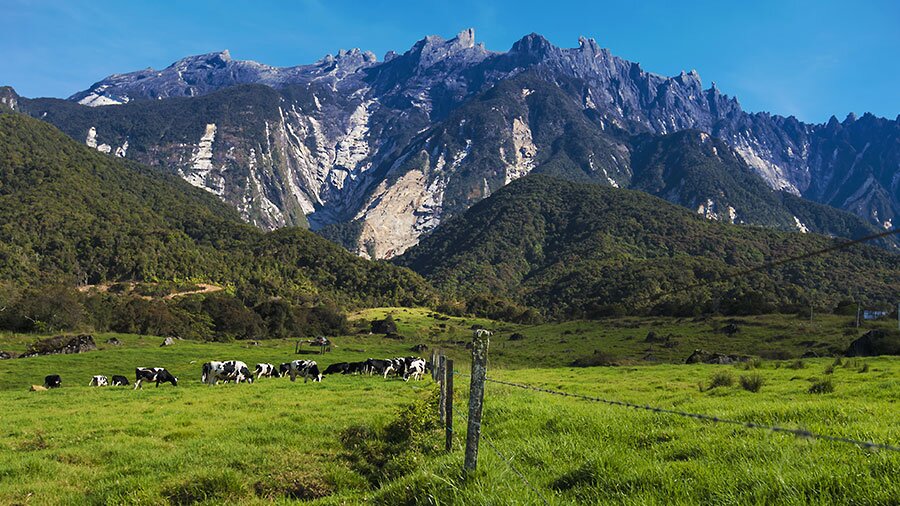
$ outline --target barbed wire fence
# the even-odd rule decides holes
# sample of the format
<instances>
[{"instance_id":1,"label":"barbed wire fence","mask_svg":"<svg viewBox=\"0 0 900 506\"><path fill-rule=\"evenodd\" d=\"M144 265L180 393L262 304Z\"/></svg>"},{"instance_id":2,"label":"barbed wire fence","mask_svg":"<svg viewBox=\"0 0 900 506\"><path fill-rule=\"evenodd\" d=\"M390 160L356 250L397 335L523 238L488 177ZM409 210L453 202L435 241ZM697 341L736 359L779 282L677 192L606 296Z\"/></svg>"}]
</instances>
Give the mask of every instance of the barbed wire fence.
<instances>
[{"instance_id":1,"label":"barbed wire fence","mask_svg":"<svg viewBox=\"0 0 900 506\"><path fill-rule=\"evenodd\" d=\"M523 390L664 415L693 419L702 422L735 426L777 434L791 435L800 438L850 445L870 451L900 452L900 446L814 432L804 429L778 426L668 408L557 390L487 377L487 354L491 333L476 330L473 341L471 375L453 369L453 360L447 358L443 353L432 353L432 376L440 385L439 415L445 428L445 451L450 452L453 448L453 418L461 419L467 425L464 470L472 473L477 467L479 443L482 439L488 447L527 488L545 505L551 504L540 490L531 483L515 463L512 457L503 453L488 435L482 434L482 420L485 382ZM837 250L900 233L900 229L893 229L885 232L835 244L829 247L765 263L755 267L744 269L720 278L681 286L667 292L642 298L644 303L652 303L672 294L704 287L775 267L829 253ZM470 378L468 415L454 408L454 393L453 380L455 376Z\"/></svg>"}]
</instances>

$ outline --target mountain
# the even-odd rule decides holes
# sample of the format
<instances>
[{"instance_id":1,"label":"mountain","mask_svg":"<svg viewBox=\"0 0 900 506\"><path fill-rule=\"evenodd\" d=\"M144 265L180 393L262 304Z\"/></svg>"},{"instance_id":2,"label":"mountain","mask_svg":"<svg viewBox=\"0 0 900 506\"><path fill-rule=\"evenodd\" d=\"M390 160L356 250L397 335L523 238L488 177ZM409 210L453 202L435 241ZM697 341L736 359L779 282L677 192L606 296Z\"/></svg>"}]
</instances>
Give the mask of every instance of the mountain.
<instances>
[{"instance_id":1,"label":"mountain","mask_svg":"<svg viewBox=\"0 0 900 506\"><path fill-rule=\"evenodd\" d=\"M410 271L385 263L364 260L304 229L289 228L267 233L242 222L233 208L207 192L193 187L178 178L130 161L110 157L75 142L50 125L18 113L0 112L0 284L17 287L111 283L121 281L179 281L209 282L231 287L242 300L266 300L272 297L304 305L333 304L353 306L426 303L435 299L435 291L421 278Z\"/></svg>"},{"instance_id":2,"label":"mountain","mask_svg":"<svg viewBox=\"0 0 900 506\"><path fill-rule=\"evenodd\" d=\"M734 314L796 309L812 303L819 307L832 307L845 298L883 304L891 303L900 288L900 255L876 247L861 244L729 279L740 271L773 261L813 252L835 245L836 241L819 235L788 233L765 228L716 222L642 192L567 181L534 174L513 182L441 226L394 261L417 271L446 292L463 296L488 294L542 309L554 317L588 317L607 314L633 314L638 311L687 315L714 310ZM681 290L697 283L701 288Z\"/></svg>"},{"instance_id":3,"label":"mountain","mask_svg":"<svg viewBox=\"0 0 900 506\"><path fill-rule=\"evenodd\" d=\"M160 71L151 69L108 77L66 100L21 98L8 91L7 98L18 110L53 123L72 137L102 151L165 168L236 207L244 220L268 229L289 225L310 226L365 256L387 258L399 255L440 224L517 178L535 171L604 185L645 189L715 219L756 224L839 235L841 229L865 227L838 213L836 225L823 218L807 223L784 202L798 203L779 191L854 213L874 228L890 229L900 208L900 122L867 115L815 125L767 113L747 113L714 85L704 89L696 71L665 77L643 70L639 64L616 57L591 39L580 38L577 48L558 48L536 33L524 37L505 52L488 52L468 29L450 40L427 36L403 54L388 53L382 61L357 49L332 54L310 65L282 68L231 59L227 52L185 58ZM678 154L686 139L667 137L682 131L702 132L712 137L717 153L703 161L711 175L732 174L721 181L696 184L679 181ZM641 170L665 171L666 184Z\"/></svg>"}]
</instances>

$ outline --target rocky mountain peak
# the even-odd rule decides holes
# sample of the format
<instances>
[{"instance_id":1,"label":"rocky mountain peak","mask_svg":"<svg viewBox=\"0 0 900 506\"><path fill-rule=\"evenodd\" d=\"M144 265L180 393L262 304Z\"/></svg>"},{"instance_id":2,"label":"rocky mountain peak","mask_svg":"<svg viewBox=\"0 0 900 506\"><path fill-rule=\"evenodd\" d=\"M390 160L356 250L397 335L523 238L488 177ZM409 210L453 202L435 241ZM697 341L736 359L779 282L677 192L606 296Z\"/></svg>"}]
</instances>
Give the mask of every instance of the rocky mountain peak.
<instances>
[{"instance_id":1,"label":"rocky mountain peak","mask_svg":"<svg viewBox=\"0 0 900 506\"><path fill-rule=\"evenodd\" d=\"M536 59L540 59L545 57L552 53L556 48L552 43L540 34L535 33L531 33L514 43L510 51L512 53L534 57Z\"/></svg>"},{"instance_id":2,"label":"rocky mountain peak","mask_svg":"<svg viewBox=\"0 0 900 506\"><path fill-rule=\"evenodd\" d=\"M1 104L15 111L18 107L18 102L19 96L13 88L9 86L0 86L0 104Z\"/></svg>"},{"instance_id":3,"label":"rocky mountain peak","mask_svg":"<svg viewBox=\"0 0 900 506\"><path fill-rule=\"evenodd\" d=\"M424 69L428 68L442 61L449 59L475 60L480 61L486 56L487 52L482 44L475 45L475 34L474 29L470 28L460 32L456 37L446 40L436 35L430 35L419 41L406 54L417 56L417 67Z\"/></svg>"},{"instance_id":4,"label":"rocky mountain peak","mask_svg":"<svg viewBox=\"0 0 900 506\"><path fill-rule=\"evenodd\" d=\"M217 69L224 68L233 61L230 54L229 50L226 50L187 57L177 61L167 68L173 69L186 70Z\"/></svg>"}]
</instances>

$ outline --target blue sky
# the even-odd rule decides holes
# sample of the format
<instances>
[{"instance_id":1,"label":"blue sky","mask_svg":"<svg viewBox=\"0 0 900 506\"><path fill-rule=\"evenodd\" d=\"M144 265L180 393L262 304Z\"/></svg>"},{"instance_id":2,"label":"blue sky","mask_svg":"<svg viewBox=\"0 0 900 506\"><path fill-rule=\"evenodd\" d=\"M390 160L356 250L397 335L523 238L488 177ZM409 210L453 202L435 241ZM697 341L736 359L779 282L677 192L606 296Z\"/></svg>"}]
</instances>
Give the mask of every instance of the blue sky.
<instances>
[{"instance_id":1,"label":"blue sky","mask_svg":"<svg viewBox=\"0 0 900 506\"><path fill-rule=\"evenodd\" d=\"M375 52L380 59L387 50L403 51L428 33L450 37L464 28L475 27L476 39L492 50L505 50L525 34L537 31L559 46L576 47L579 34L593 38L619 56L642 63L644 69L669 76L690 68L699 71L706 88L714 80L723 92L738 97L746 111L769 111L815 122L826 121L832 113L842 119L850 111L895 118L900 111L900 1L775 1L741 2L717 1L681 2L661 1L497 2L458 0L453 2L303 0L281 1L139 1L116 2L0 0L0 84L13 85L22 96L67 96L110 74L150 67L161 68L186 55L229 49L233 57L284 66L311 62L341 48L358 47Z\"/></svg>"}]
</instances>

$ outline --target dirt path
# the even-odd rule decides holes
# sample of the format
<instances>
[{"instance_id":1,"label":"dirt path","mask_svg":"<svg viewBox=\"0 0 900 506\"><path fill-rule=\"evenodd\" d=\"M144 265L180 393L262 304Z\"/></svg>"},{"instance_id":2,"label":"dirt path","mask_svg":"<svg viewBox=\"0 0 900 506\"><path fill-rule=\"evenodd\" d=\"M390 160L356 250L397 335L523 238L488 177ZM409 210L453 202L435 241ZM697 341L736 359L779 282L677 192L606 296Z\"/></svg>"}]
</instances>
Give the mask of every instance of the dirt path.
<instances>
[{"instance_id":1,"label":"dirt path","mask_svg":"<svg viewBox=\"0 0 900 506\"><path fill-rule=\"evenodd\" d=\"M167 295L163 298L168 300L177 297L196 294L212 293L221 291L225 288L216 285L200 283L196 285L201 289L196 290L177 292Z\"/></svg>"}]
</instances>

